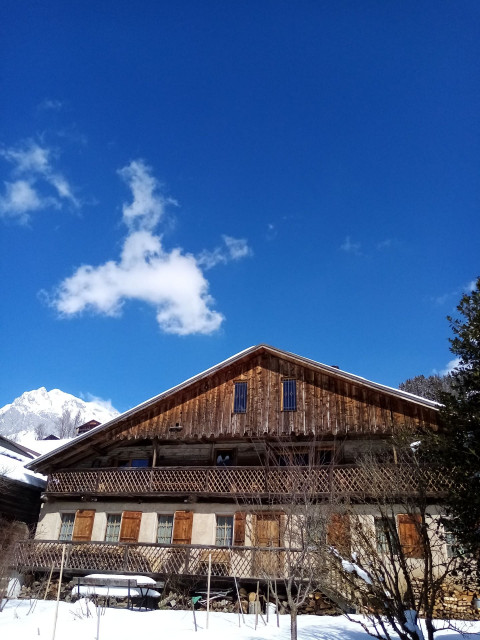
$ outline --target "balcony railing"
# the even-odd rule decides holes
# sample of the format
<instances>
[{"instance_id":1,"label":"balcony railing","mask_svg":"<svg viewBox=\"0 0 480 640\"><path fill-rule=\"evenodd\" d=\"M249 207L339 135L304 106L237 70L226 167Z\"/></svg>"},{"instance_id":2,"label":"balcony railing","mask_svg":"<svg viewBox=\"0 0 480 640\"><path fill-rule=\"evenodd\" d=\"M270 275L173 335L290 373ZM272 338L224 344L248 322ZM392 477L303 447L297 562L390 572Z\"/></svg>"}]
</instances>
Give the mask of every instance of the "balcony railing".
<instances>
[{"instance_id":1,"label":"balcony railing","mask_svg":"<svg viewBox=\"0 0 480 640\"><path fill-rule=\"evenodd\" d=\"M280 580L292 575L299 581L315 575L316 581L325 585L325 591L345 594L347 586L339 570L336 558L323 551L268 547L227 547L196 545L169 545L138 543L66 542L39 540L29 540L18 543L15 549L14 568L19 571L60 571L64 546L64 573L78 575L92 572L132 574L138 574L162 577L173 575L199 577L208 575L209 556L211 556L211 576L215 578L260 579Z\"/></svg>"},{"instance_id":2,"label":"balcony railing","mask_svg":"<svg viewBox=\"0 0 480 640\"><path fill-rule=\"evenodd\" d=\"M394 465L357 466L351 465L329 465L316 467L200 467L110 468L90 470L73 470L54 472L49 476L46 491L48 495L95 496L156 496L176 494L192 494L213 496L251 496L296 494L345 495L374 496L384 492L406 495L420 492L434 496L447 492L451 485L451 478L440 469L426 466L419 472L413 473L410 466Z\"/></svg>"}]
</instances>

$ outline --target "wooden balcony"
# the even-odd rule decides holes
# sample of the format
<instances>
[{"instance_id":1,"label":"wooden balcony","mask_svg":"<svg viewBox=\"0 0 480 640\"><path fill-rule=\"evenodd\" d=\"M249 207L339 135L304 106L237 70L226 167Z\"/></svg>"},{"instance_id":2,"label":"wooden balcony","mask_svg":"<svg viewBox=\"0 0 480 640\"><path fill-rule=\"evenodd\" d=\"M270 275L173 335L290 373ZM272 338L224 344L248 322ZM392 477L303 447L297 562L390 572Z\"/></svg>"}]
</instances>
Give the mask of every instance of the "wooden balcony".
<instances>
[{"instance_id":1,"label":"wooden balcony","mask_svg":"<svg viewBox=\"0 0 480 640\"><path fill-rule=\"evenodd\" d=\"M192 495L215 497L240 497L310 494L329 496L356 495L365 497L377 495L379 491L402 495L414 494L420 490L433 497L445 493L451 485L451 479L440 469L426 466L421 473L412 474L410 467L398 465L366 466L342 465L329 465L316 467L197 467L111 468L88 470L71 470L54 472L49 476L46 491L48 496L149 497Z\"/></svg>"},{"instance_id":2,"label":"wooden balcony","mask_svg":"<svg viewBox=\"0 0 480 640\"><path fill-rule=\"evenodd\" d=\"M65 546L64 573L79 575L90 573L139 574L159 578L173 575L195 577L207 576L209 559L211 554L211 577L216 578L236 578L245 580L272 579L279 580L293 574L300 581L313 573L331 587L340 584L341 576L338 571L336 558L323 552L271 547L226 547L198 545L169 545L138 543L70 542L38 540L29 540L18 543L15 549L14 567L18 572L46 571L59 571Z\"/></svg>"}]
</instances>

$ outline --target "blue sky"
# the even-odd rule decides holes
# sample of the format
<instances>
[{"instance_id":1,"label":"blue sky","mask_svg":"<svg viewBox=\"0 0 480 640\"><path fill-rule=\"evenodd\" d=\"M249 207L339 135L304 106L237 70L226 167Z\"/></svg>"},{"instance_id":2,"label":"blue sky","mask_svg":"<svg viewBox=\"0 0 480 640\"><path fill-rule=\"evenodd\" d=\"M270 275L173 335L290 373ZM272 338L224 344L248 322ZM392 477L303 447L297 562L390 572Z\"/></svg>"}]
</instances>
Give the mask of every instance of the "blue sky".
<instances>
[{"instance_id":1,"label":"blue sky","mask_svg":"<svg viewBox=\"0 0 480 640\"><path fill-rule=\"evenodd\" d=\"M0 232L2 303L0 342L2 366L0 407L26 390L46 386L86 397L101 397L123 411L249 346L265 342L392 386L415 375L444 370L450 360L448 315L479 273L480 7L477 1L442 2L211 0L83 2L4 0L0 9L0 81L2 88L0 127Z\"/></svg>"}]
</instances>

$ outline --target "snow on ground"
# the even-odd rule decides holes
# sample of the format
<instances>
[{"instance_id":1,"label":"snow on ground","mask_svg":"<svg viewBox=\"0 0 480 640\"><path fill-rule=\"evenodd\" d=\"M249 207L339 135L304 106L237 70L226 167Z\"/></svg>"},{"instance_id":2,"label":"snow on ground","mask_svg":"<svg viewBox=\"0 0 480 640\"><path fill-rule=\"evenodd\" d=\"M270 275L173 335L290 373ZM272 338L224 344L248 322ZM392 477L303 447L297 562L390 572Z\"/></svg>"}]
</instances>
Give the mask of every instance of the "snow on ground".
<instances>
[{"instance_id":1,"label":"snow on ground","mask_svg":"<svg viewBox=\"0 0 480 640\"><path fill-rule=\"evenodd\" d=\"M199 631L195 631L192 611L132 611L112 608L104 610L104 614L100 616L99 640L131 640L135 638L147 638L151 640L200 640L207 637L211 640L224 640L228 636L229 640L290 640L290 620L288 616L280 616L280 628L277 628L276 616L271 616L267 626L260 618L255 631L255 615L246 615L239 628L239 618L237 614L210 613L208 631L206 627L206 612L195 612ZM0 615L0 639L5 640L52 640L56 602L49 601L9 600ZM74 604L60 601L55 640L95 640L97 636L97 618L93 604L87 605L84 599ZM370 637L356 624L343 617L299 616L298 621L298 640L366 640ZM480 636L480 623L467 623L469 634L466 638L478 640ZM440 631L437 637L443 640L460 640L462 636L452 631Z\"/></svg>"}]
</instances>

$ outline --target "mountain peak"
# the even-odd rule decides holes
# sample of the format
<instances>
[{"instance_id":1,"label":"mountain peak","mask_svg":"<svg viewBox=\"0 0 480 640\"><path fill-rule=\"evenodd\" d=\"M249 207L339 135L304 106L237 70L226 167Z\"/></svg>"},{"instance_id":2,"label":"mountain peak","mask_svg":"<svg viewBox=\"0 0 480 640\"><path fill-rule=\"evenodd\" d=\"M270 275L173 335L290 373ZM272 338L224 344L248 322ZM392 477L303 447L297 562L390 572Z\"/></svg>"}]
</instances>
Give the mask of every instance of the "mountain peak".
<instances>
[{"instance_id":1,"label":"mountain peak","mask_svg":"<svg viewBox=\"0 0 480 640\"><path fill-rule=\"evenodd\" d=\"M43 386L38 389L27 391L13 401L0 409L0 434L7 436L14 436L22 432L35 432L40 439L52 433L61 437L65 437L66 433L70 436L75 435L76 427L94 418L102 424L119 414L109 403L98 400L86 401L64 392L59 389L53 389L49 391Z\"/></svg>"}]
</instances>

